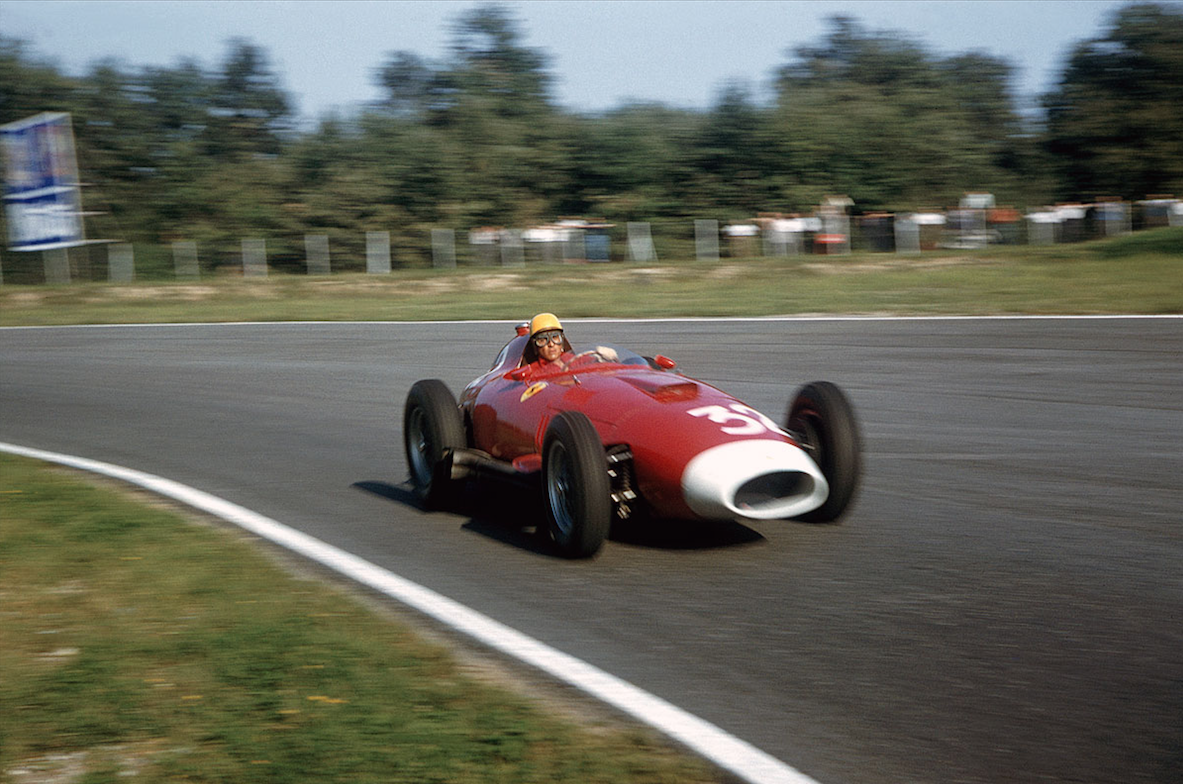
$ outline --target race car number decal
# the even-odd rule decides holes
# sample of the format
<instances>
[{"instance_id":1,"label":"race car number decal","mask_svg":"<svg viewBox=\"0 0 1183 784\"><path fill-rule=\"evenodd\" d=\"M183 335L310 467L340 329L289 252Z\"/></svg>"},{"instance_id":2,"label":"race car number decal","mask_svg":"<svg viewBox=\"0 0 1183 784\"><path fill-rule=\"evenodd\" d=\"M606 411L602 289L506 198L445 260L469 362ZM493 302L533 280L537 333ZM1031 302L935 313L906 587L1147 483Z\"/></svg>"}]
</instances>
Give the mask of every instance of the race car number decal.
<instances>
[{"instance_id":1,"label":"race car number decal","mask_svg":"<svg viewBox=\"0 0 1183 784\"><path fill-rule=\"evenodd\" d=\"M778 434L787 435L787 433L768 417L752 408L740 403L734 403L727 407L717 405L707 406L689 410L688 414L695 417L706 417L709 421L720 425L723 433L734 435L756 435L771 431Z\"/></svg>"},{"instance_id":2,"label":"race car number decal","mask_svg":"<svg viewBox=\"0 0 1183 784\"><path fill-rule=\"evenodd\" d=\"M548 386L547 382L537 382L526 389L520 396L520 402L524 402Z\"/></svg>"}]
</instances>

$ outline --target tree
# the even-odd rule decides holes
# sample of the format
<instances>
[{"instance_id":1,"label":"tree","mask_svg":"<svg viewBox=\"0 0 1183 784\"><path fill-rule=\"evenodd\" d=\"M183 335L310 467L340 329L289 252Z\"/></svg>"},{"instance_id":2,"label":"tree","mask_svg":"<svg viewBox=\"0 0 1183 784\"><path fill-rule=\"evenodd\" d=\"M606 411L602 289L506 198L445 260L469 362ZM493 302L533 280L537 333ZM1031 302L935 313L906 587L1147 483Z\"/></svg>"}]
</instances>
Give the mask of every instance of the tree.
<instances>
[{"instance_id":1,"label":"tree","mask_svg":"<svg viewBox=\"0 0 1183 784\"><path fill-rule=\"evenodd\" d=\"M213 84L196 62L187 59L179 61L174 67L157 68L153 67L145 69L141 78L148 97L148 104L144 109L153 117L153 123L165 142L172 144L188 144L196 141L207 127Z\"/></svg>"},{"instance_id":2,"label":"tree","mask_svg":"<svg viewBox=\"0 0 1183 784\"><path fill-rule=\"evenodd\" d=\"M685 195L698 210L727 209L750 215L775 203L775 191L770 187L769 170L773 163L770 153L774 145L768 135L769 129L764 112L754 105L748 87L732 82L722 89L712 110L704 117L695 134L691 150L691 163L695 172L692 185L693 192Z\"/></svg>"},{"instance_id":3,"label":"tree","mask_svg":"<svg viewBox=\"0 0 1183 784\"><path fill-rule=\"evenodd\" d=\"M401 130L394 134L418 154L429 150L442 157L424 164L441 170L440 176L415 176L403 181L430 193L447 183L449 193L440 206L453 222L475 224L519 224L545 218L549 207L569 189L567 159L569 145L563 120L550 101L546 55L525 45L519 25L505 7L487 4L463 12L454 23L450 62L436 66L408 53L394 52L377 75L388 96L383 106L392 123L421 122L431 129L432 140Z\"/></svg>"},{"instance_id":4,"label":"tree","mask_svg":"<svg viewBox=\"0 0 1183 784\"><path fill-rule=\"evenodd\" d=\"M143 109L148 100L137 75L113 59L95 63L75 87L72 115L79 164L88 187L84 193L84 201L91 210L110 213L115 223L101 222L105 238L128 239L122 226L136 226L152 216L141 207L152 204L152 199L143 199L144 191L151 191L156 172L154 128L150 116Z\"/></svg>"},{"instance_id":5,"label":"tree","mask_svg":"<svg viewBox=\"0 0 1183 784\"><path fill-rule=\"evenodd\" d=\"M70 111L75 85L74 80L61 75L53 64L34 59L25 41L0 35L0 125L15 121L46 111Z\"/></svg>"},{"instance_id":6,"label":"tree","mask_svg":"<svg viewBox=\"0 0 1183 784\"><path fill-rule=\"evenodd\" d=\"M476 7L462 14L454 25L452 47L457 87L469 98L486 99L502 116L519 117L550 108L548 58L539 50L523 46L520 26L505 6L485 5Z\"/></svg>"},{"instance_id":7,"label":"tree","mask_svg":"<svg viewBox=\"0 0 1183 784\"><path fill-rule=\"evenodd\" d=\"M232 39L212 87L205 141L206 151L217 159L234 160L253 155L274 155L279 153L283 136L290 128L290 104L287 95L278 85L278 80L270 70L264 50L243 39Z\"/></svg>"},{"instance_id":8,"label":"tree","mask_svg":"<svg viewBox=\"0 0 1183 784\"><path fill-rule=\"evenodd\" d=\"M847 194L863 207L901 209L956 203L963 191L984 188L1003 192L1008 199L1019 199L1022 187L1016 150L1021 144L1021 125L1009 97L1010 67L1001 60L978 54L943 59L930 54L919 44L892 32L868 33L852 18L833 17L829 35L821 46L802 47L779 74L777 104L771 120L777 152L769 170L785 202L800 210L827 193Z\"/></svg>"},{"instance_id":9,"label":"tree","mask_svg":"<svg viewBox=\"0 0 1183 784\"><path fill-rule=\"evenodd\" d=\"M1135 4L1118 11L1105 36L1082 43L1074 49L1057 89L1043 98L1047 115L1046 146L1060 179L1060 197L1089 200L1103 194L1136 199L1152 193L1183 193L1183 10L1156 4Z\"/></svg>"},{"instance_id":10,"label":"tree","mask_svg":"<svg viewBox=\"0 0 1183 784\"><path fill-rule=\"evenodd\" d=\"M443 108L442 104L437 105L433 98L439 98L446 92L440 69L434 67L416 53L398 51L390 54L385 64L376 71L376 83L385 90L385 95L378 107L399 118L423 118L429 110Z\"/></svg>"},{"instance_id":11,"label":"tree","mask_svg":"<svg viewBox=\"0 0 1183 784\"><path fill-rule=\"evenodd\" d=\"M695 171L689 154L702 118L696 113L652 103L638 103L621 107L598 117L580 118L573 126L571 151L568 158L572 193L577 193L579 206L570 203L568 212L579 212L589 209L612 220L623 220L671 214L685 214L682 198Z\"/></svg>"}]
</instances>

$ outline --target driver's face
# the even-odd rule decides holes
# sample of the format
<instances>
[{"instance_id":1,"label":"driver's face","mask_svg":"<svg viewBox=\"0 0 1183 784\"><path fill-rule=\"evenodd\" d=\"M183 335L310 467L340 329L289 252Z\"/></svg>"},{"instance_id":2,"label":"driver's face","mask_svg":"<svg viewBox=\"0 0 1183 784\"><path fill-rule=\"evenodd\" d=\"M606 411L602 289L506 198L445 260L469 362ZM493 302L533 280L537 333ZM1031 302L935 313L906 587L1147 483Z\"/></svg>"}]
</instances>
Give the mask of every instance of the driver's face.
<instances>
[{"instance_id":1,"label":"driver's face","mask_svg":"<svg viewBox=\"0 0 1183 784\"><path fill-rule=\"evenodd\" d=\"M535 341L539 357L547 363L553 362L561 356L563 349L563 345L562 332L557 330L541 333L535 337Z\"/></svg>"}]
</instances>

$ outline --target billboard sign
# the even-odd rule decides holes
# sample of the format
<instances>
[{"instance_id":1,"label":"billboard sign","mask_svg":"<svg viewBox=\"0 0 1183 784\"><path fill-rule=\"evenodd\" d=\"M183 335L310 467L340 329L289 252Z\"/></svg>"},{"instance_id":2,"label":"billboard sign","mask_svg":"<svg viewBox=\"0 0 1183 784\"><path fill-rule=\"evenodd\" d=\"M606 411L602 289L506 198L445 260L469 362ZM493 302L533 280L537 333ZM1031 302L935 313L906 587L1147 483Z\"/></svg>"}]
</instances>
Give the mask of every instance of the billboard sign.
<instances>
[{"instance_id":1,"label":"billboard sign","mask_svg":"<svg viewBox=\"0 0 1183 784\"><path fill-rule=\"evenodd\" d=\"M10 250L19 251L56 249L82 244L84 240L79 183L70 115L65 113L44 113L0 127L0 132L5 162L4 194Z\"/></svg>"}]
</instances>

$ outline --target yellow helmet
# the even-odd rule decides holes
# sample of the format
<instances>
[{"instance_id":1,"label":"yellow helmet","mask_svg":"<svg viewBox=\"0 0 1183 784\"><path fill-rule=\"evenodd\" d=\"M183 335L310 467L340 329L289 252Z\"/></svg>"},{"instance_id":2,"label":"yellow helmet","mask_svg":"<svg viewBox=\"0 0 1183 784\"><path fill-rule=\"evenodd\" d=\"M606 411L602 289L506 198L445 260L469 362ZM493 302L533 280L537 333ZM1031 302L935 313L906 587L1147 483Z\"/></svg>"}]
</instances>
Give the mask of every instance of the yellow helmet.
<instances>
[{"instance_id":1,"label":"yellow helmet","mask_svg":"<svg viewBox=\"0 0 1183 784\"><path fill-rule=\"evenodd\" d=\"M530 323L529 335L532 337L540 332L550 330L560 330L564 329L555 315L551 313L542 313L533 317Z\"/></svg>"}]
</instances>

